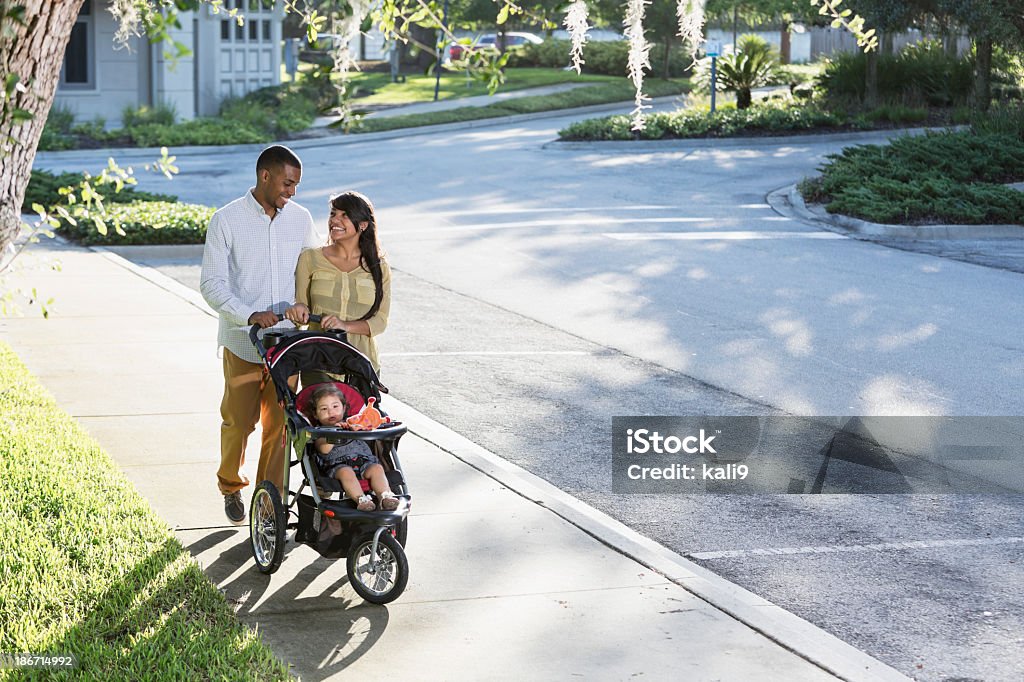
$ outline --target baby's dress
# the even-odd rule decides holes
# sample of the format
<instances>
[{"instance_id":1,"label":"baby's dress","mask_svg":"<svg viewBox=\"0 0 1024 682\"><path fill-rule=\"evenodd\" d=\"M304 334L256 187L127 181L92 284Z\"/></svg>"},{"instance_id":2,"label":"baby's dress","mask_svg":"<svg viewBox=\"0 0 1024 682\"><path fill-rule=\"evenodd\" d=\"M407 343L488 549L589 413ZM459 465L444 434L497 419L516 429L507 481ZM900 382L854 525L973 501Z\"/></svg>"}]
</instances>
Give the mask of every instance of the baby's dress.
<instances>
[{"instance_id":1,"label":"baby's dress","mask_svg":"<svg viewBox=\"0 0 1024 682\"><path fill-rule=\"evenodd\" d=\"M326 454L318 454L318 465L323 475L329 478L336 478L336 471L343 466L351 467L356 473L358 478L365 478L365 470L370 466L379 462L365 441L352 439L334 445L331 451Z\"/></svg>"}]
</instances>

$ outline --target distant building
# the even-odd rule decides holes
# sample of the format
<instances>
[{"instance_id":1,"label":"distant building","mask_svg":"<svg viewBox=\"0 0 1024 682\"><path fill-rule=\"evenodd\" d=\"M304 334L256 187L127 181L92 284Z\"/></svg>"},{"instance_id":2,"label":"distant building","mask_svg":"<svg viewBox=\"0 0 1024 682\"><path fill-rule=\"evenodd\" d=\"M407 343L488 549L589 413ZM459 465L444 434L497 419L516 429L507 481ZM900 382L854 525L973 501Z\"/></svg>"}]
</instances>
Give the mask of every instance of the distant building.
<instances>
[{"instance_id":1,"label":"distant building","mask_svg":"<svg viewBox=\"0 0 1024 682\"><path fill-rule=\"evenodd\" d=\"M216 115L223 98L241 95L261 87L278 84L281 79L281 27L283 16L283 0L225 0L224 7L237 9L246 19L241 27L223 12L215 14L209 5L178 15L182 28L171 32L172 38L188 47L193 54L174 63L163 54L174 51L173 44L152 43L145 37L131 39L127 48L117 49L113 39L117 26L107 0L85 0L72 32L62 68L54 105L71 109L78 121L89 121L102 116L109 126L119 126L123 109L168 104L176 110L179 120Z\"/></svg>"}]
</instances>

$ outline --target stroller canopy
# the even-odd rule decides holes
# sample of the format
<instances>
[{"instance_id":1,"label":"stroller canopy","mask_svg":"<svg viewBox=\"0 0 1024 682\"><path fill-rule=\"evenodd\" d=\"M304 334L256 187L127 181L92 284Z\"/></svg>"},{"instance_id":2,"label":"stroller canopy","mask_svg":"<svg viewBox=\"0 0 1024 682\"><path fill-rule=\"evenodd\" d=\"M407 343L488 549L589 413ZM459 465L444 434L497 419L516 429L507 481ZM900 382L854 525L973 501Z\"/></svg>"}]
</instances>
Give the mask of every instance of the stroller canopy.
<instances>
[{"instance_id":1,"label":"stroller canopy","mask_svg":"<svg viewBox=\"0 0 1024 682\"><path fill-rule=\"evenodd\" d=\"M388 392L382 385L369 359L357 349L333 335L316 332L302 332L284 336L277 344L267 350L265 363L276 388L279 399L289 404L294 398L288 386L288 378L300 372L317 370L346 375L346 382L360 392L364 398L374 397L379 405L381 391Z\"/></svg>"}]
</instances>

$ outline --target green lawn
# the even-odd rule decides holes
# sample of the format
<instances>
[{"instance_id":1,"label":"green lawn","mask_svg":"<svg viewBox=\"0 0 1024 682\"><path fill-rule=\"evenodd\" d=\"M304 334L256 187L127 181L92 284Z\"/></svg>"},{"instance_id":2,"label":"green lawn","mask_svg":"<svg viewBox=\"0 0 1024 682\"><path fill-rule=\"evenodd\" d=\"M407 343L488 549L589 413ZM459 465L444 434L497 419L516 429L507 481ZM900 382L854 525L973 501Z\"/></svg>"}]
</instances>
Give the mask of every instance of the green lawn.
<instances>
[{"instance_id":1,"label":"green lawn","mask_svg":"<svg viewBox=\"0 0 1024 682\"><path fill-rule=\"evenodd\" d=\"M410 114L391 117L364 119L360 128L352 132L371 132L498 117L628 101L635 95L632 85L626 78L610 78L605 81L591 86L547 95L515 98L480 107L467 106L449 110L420 114ZM645 83L645 93L652 97L682 94L690 89L688 79L668 80L653 79Z\"/></svg>"},{"instance_id":2,"label":"green lawn","mask_svg":"<svg viewBox=\"0 0 1024 682\"><path fill-rule=\"evenodd\" d=\"M278 661L257 635L238 621L225 599L112 460L30 375L9 346L0 344L0 652L45 655L75 654L79 669L65 677L96 681L154 679L208 680L213 679L290 680L286 665ZM52 670L21 670L12 675L18 679L51 679L57 676Z\"/></svg>"},{"instance_id":3,"label":"green lawn","mask_svg":"<svg viewBox=\"0 0 1024 682\"><path fill-rule=\"evenodd\" d=\"M360 73L355 76L353 83L360 91L373 93L365 97L357 97L356 106L388 104L403 104L433 101L435 82L434 75L407 75L405 83L392 83L388 73ZM533 68L509 68L505 70L506 81L497 92L503 92L562 83L592 83L615 82L623 79L609 76L589 75L578 75L574 72L557 69ZM486 84L468 77L464 72L452 72L447 70L442 72L438 99L443 100L488 94Z\"/></svg>"}]
</instances>

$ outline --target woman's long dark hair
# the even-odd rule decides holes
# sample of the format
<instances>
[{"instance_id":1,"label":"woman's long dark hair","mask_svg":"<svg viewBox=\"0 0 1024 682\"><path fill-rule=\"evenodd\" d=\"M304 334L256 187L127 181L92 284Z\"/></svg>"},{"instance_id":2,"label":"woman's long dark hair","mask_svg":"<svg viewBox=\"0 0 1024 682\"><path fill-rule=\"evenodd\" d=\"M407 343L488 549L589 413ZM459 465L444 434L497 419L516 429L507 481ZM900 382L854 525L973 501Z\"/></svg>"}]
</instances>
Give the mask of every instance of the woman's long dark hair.
<instances>
[{"instance_id":1,"label":"woman's long dark hair","mask_svg":"<svg viewBox=\"0 0 1024 682\"><path fill-rule=\"evenodd\" d=\"M358 230L363 222L367 223L366 228L359 233L360 263L361 267L371 274L375 288L374 301L369 310L359 320L368 320L378 313L383 297L383 276L381 262L383 255L377 235L377 226L372 202L364 195L355 191L347 191L333 197L330 201L330 206L336 210L343 211Z\"/></svg>"}]
</instances>

